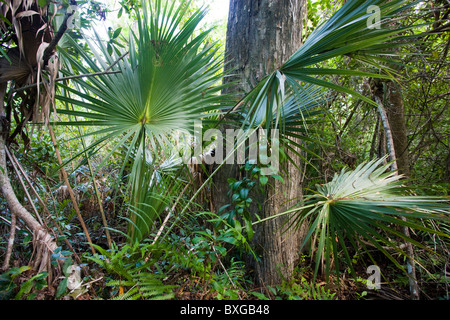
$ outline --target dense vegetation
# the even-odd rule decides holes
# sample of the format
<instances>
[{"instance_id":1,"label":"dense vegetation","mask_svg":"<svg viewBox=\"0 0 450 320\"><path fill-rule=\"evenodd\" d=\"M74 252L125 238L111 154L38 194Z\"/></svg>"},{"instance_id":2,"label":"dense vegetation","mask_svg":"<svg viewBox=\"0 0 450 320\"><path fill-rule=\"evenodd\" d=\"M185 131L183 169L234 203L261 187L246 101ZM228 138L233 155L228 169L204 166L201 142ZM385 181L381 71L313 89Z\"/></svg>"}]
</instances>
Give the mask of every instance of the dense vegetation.
<instances>
[{"instance_id":1,"label":"dense vegetation","mask_svg":"<svg viewBox=\"0 0 450 320\"><path fill-rule=\"evenodd\" d=\"M448 299L450 184L450 124L449 1L420 2L400 1L306 1L304 20L304 44L290 60L256 84L237 104L233 95L224 93L225 20L213 31L202 22L207 14L199 1L122 1L116 11L97 1L42 1L25 1L15 8L12 1L3 1L0 75L1 103L0 222L0 299L185 299L410 299L411 291L410 266L414 266L421 299ZM280 143L280 162L289 161L288 151L298 146L305 196L285 212L274 212L272 218L261 220L258 216L258 197L272 182L290 179L283 172L264 175L265 165L248 161L239 166L239 178L228 178L229 204L215 211L213 175L222 167L203 161L210 150L192 139L199 129L202 133L225 124L250 131L260 128L271 130L280 129L280 141L270 140L271 148ZM252 244L255 225L295 212L285 232L307 222L308 230L294 274L279 284L262 286L256 283L249 259L261 259ZM396 130L389 102L396 92L401 94L404 132ZM368 4L380 5L384 19L382 28L367 29ZM367 267L377 265L382 273L382 289L368 289ZM116 22L105 33L91 26L104 19ZM200 147L203 158L197 161L183 159ZM24 20L33 32L44 30L41 37L29 37ZM392 135L383 117L383 105L391 119ZM398 149L397 141L404 135L406 148ZM69 7L78 4L76 21ZM301 145L295 145L295 138L301 138Z\"/></svg>"}]
</instances>

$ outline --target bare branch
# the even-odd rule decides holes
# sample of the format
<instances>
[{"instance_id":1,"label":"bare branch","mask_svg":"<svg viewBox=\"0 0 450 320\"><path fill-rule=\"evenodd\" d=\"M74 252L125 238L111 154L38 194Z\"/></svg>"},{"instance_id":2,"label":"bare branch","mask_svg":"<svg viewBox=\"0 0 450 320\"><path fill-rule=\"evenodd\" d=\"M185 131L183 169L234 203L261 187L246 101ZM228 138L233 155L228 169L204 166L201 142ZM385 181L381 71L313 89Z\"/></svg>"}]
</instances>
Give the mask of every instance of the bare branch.
<instances>
[{"instance_id":1,"label":"bare branch","mask_svg":"<svg viewBox=\"0 0 450 320\"><path fill-rule=\"evenodd\" d=\"M69 19L73 16L74 12L72 11L67 11L65 15L64 19L58 31L48 46L45 50L43 56L44 65L46 65L51 56L52 56L55 49L60 40L66 31L68 27L67 24ZM76 1L72 0L69 4L76 5Z\"/></svg>"},{"instance_id":2,"label":"bare branch","mask_svg":"<svg viewBox=\"0 0 450 320\"><path fill-rule=\"evenodd\" d=\"M105 75L121 73L120 69L115 71L110 71L112 68L114 66L122 59L127 55L128 55L128 51L121 56L113 63L109 66L104 71L92 73L77 75L63 77L55 79L55 82L58 82L68 80L76 79L86 77L98 76ZM35 83L25 86L12 90L12 93L20 92L21 91L36 87L38 83Z\"/></svg>"}]
</instances>

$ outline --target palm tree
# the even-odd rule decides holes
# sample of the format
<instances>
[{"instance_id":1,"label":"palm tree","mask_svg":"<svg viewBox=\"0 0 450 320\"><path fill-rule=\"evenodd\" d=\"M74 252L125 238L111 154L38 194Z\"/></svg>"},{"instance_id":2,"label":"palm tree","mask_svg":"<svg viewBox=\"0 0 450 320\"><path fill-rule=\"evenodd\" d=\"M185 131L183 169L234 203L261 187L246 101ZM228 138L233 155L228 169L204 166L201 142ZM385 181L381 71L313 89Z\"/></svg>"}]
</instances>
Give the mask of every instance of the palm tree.
<instances>
[{"instance_id":1,"label":"palm tree","mask_svg":"<svg viewBox=\"0 0 450 320\"><path fill-rule=\"evenodd\" d=\"M175 2L164 4L157 0L154 5L144 2L137 21L136 30L130 31L128 52L122 52L109 55L107 46L100 40L98 34L95 43L85 39L92 52L92 56L81 48L74 39L68 38L69 44L84 58L82 63L66 52L61 52L62 57L71 68L83 73L100 73L109 69L112 73L86 78L75 79L76 87L67 85L61 86L64 95L56 96L59 100L85 110L59 110L57 112L77 117L77 121L63 123L66 125L93 126L97 129L88 134L100 137L79 154L96 152L115 139L114 147L109 151L109 155L119 149L126 149L123 170L128 161L132 162L129 184L131 194L130 209L130 235L133 240L140 239L151 231L151 227L160 212L155 211L156 207L162 210L169 204L155 198L155 188L165 195L167 191L161 185L165 179L156 180L155 162L160 160L175 134L182 132L188 135L194 135L194 121L212 119L228 106L224 96L217 94L224 88L221 84L223 63L217 53L218 47L204 42L210 30L195 35L196 28L205 14L205 10L197 10L184 21L189 6L187 2L175 8ZM172 179L173 185L178 185L177 179ZM140 230L137 237L136 228Z\"/></svg>"},{"instance_id":2,"label":"palm tree","mask_svg":"<svg viewBox=\"0 0 450 320\"><path fill-rule=\"evenodd\" d=\"M449 199L444 197L418 196L409 195L403 181L403 177L390 169L391 163L386 163L386 158L377 159L361 164L352 171L344 170L338 174L328 183L316 186L316 190L305 198L305 200L286 212L280 213L280 215L296 212L295 219L290 227L295 227L307 219L311 221L308 234L302 245L311 241L311 252L315 252L316 260L316 276L321 265L328 278L334 260L337 275L340 268L337 254L339 250L343 251L348 266L355 275L348 248L351 247L358 251L362 247L374 264L375 260L366 246L374 247L384 254L401 270L408 271L396 260L391 252L409 257L400 241L409 242L422 249L427 250L431 249L399 231L396 226L406 227L418 231L428 232L444 237L450 236L425 226L421 221L431 219L448 222L450 210Z\"/></svg>"},{"instance_id":3,"label":"palm tree","mask_svg":"<svg viewBox=\"0 0 450 320\"><path fill-rule=\"evenodd\" d=\"M126 159L133 158L131 185L134 206L138 205L144 196L137 197L141 182L143 164L147 161L146 150L150 149L154 156L170 139L170 134L182 130L192 133L194 120L214 120L217 113L228 110L227 97L217 94L223 87L218 84L223 76L220 71L222 67L222 61L216 58L213 45L201 45L209 32L194 35L195 28L205 14L205 10L198 10L183 24L187 3L177 7L156 1L155 5L143 5L141 18L138 13L137 31L130 34L128 58L122 58L126 52L112 56L98 38L96 42L98 48L87 40L94 56L90 56L72 39L71 44L84 59L84 63L78 61L66 53L61 53L73 67L83 73L100 73L105 70L114 70L118 72L87 79L81 78L74 80L82 90L68 86L63 86L64 90L78 97L58 96L59 100L84 108L86 111L59 110L58 112L87 119L85 121L69 122L64 124L100 127L91 134L104 135L87 148L97 151L113 139L119 139L110 152L126 146ZM349 94L377 107L375 102L350 88L340 86L326 80L327 75L340 75L392 79L393 70L379 66L387 58L395 55L395 49L415 40L416 36L405 36L403 32L417 26L395 28L393 24L412 4L402 0L388 1L375 0L365 1L348 1L331 18L316 29L294 55L280 67L262 80L231 110L231 114L240 113L243 129L262 127L269 130L280 129L282 144L293 151L293 137L305 136L301 125L305 122L306 111L322 103L328 90L333 90ZM319 63L344 55L360 61L375 72L366 71L320 68ZM372 17L368 6L378 6L381 15L380 28L368 28L367 21Z\"/></svg>"},{"instance_id":4,"label":"palm tree","mask_svg":"<svg viewBox=\"0 0 450 320\"><path fill-rule=\"evenodd\" d=\"M283 138L281 141L285 148L294 151L293 146L298 146L292 137L298 137L299 126L291 125L284 116L283 108L285 101L298 97L300 92L304 92L304 84L349 94L377 108L383 108L378 103L347 87L340 86L326 80L326 76L335 75L358 77L369 77L377 79L389 79L394 82L396 73L394 69L382 66L387 61L398 54L394 51L408 42L417 41L418 34L406 36L405 32L419 26L395 27L395 21L407 14L407 10L413 6L416 2L398 1L348 1L329 19L314 30L297 52L292 55L290 59L260 82L242 101L246 112L245 123L256 126L261 125L270 130L279 129ZM362 63L367 71L339 69L328 69L320 67L320 63L340 56L346 56ZM408 252L409 261L408 265L408 276L410 277L412 298L418 298L418 291L414 272L409 271L414 268L412 248ZM379 11L381 20L376 28L371 26L372 16L371 8L375 8ZM414 205L425 206L437 199L429 199L417 199L417 203L410 203L413 209ZM300 101L295 124L299 122L304 101ZM265 221L294 212L289 210L284 213L276 213ZM434 215L435 211L429 209L427 217L439 219L442 217ZM409 239L408 228L413 226L400 223L405 229L405 237ZM448 214L448 199L444 199L443 210ZM320 224L314 225L321 230L327 230ZM322 251L325 247L319 246L319 257ZM311 97L311 102L317 101L317 97ZM405 207L399 199L399 207ZM322 234L321 241L327 236ZM261 115L265 115L261 122ZM406 214L401 221L407 218Z\"/></svg>"}]
</instances>

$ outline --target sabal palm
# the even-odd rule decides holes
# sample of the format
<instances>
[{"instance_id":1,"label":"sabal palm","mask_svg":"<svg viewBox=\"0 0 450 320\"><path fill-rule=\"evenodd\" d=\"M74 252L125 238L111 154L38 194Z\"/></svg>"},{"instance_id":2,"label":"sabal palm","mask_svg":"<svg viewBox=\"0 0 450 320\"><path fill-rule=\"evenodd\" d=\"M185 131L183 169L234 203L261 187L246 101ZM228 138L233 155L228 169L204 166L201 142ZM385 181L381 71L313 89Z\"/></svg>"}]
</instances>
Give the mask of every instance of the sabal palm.
<instances>
[{"instance_id":1,"label":"sabal palm","mask_svg":"<svg viewBox=\"0 0 450 320\"><path fill-rule=\"evenodd\" d=\"M316 276L320 265L324 266L327 278L332 267L331 264L334 258L336 272L339 274L339 256L338 252L342 251L348 266L354 274L351 255L348 247L353 247L356 253L363 249L367 253L373 263L377 263L367 249L368 245L376 248L392 261L397 267L404 269L394 256L396 254L407 255L398 242L392 239L409 242L420 248L427 250L431 249L399 231L396 227L401 226L448 238L449 235L428 227L421 221L432 219L449 223L450 206L448 197L413 196L406 194L403 177L390 169L391 163L385 163L386 157L361 164L355 170L349 171L345 170L335 175L331 182L321 185L317 185L314 192L306 197L302 203L287 211L278 215L282 215L295 212L295 219L290 227L297 227L305 221L310 220L309 231L302 246L311 241L311 251L316 258Z\"/></svg>"},{"instance_id":2,"label":"sabal palm","mask_svg":"<svg viewBox=\"0 0 450 320\"><path fill-rule=\"evenodd\" d=\"M301 119L302 105L319 101L318 96L305 95L305 87L315 86L323 89L325 93L331 90L349 94L370 104L376 106L375 102L350 88L341 86L326 80L326 76L335 75L394 79L395 71L381 65L389 59L392 64L397 48L416 40L417 34L406 35L405 31L415 28L419 26L395 27L395 22L415 3L401 0L389 1L378 0L366 1L355 0L346 2L333 16L312 32L298 51L279 68L267 76L244 99L243 107L246 111L245 124L263 125L268 129L279 129L287 142L287 146L296 144L292 137L297 137L303 126L289 125L289 119L298 124ZM344 240L349 238L354 247L361 236L385 253L394 263L398 264L389 252L383 249L383 245L395 247L377 228L417 245L421 245L386 223L423 230L421 224L410 220L410 218L442 219L448 222L449 198L405 197L401 196L385 198L392 190L401 191L398 185L399 176L387 174L389 178L382 176L388 167L376 168L381 162L373 162L366 166L361 166L351 173L343 172L327 185L318 188L318 195L310 198L287 212L277 213L265 220L298 211L297 222L305 222L307 217L313 219L306 240L307 242L315 234L317 241L317 269L323 257L328 272L330 268L330 257L334 256L338 262L336 238L350 261ZM371 72L355 70L321 68L320 63L344 55L362 62ZM294 118L286 119L283 112L284 102L293 100L298 103L298 112ZM380 10L380 28L369 28L368 22L373 12L367 9L372 5ZM333 188L342 193L341 198L326 188ZM303 93L304 100L297 99ZM354 195L357 190L362 195ZM406 222L399 217L408 218ZM351 208L346 206L351 201ZM426 228L428 232L436 232ZM370 196L370 201L364 201ZM375 181L378 177L383 180Z\"/></svg>"},{"instance_id":3,"label":"sabal palm","mask_svg":"<svg viewBox=\"0 0 450 320\"><path fill-rule=\"evenodd\" d=\"M417 35L407 36L403 32L416 27L395 27L395 21L413 4L403 0L386 1L382 0L356 0L348 1L329 19L315 29L308 37L300 48L283 64L276 70L266 76L243 100L241 104L246 112L246 123L255 126L262 125L268 129L279 128L289 141L294 142L289 137L295 134L298 130L303 130L302 126L289 125L289 120L295 122L302 120L301 113L305 105L325 104L322 97L322 102L319 96L306 94L305 86L322 88L322 94L327 93L331 90L349 94L370 104L376 105L371 99L348 87L342 86L326 80L326 76L335 75L358 77L391 78L395 75L391 69L381 66L381 62L386 61L386 57L392 57L396 55L396 48L414 40ZM323 68L320 64L334 58L346 56L357 60L375 72L370 72L359 70ZM283 110L284 102L293 99L297 99L298 112L295 118L285 119ZM380 11L380 28L371 28L369 23L373 12L367 9L372 6L377 7ZM287 122L288 126L277 126ZM303 95L303 99L297 98Z\"/></svg>"},{"instance_id":4,"label":"sabal palm","mask_svg":"<svg viewBox=\"0 0 450 320\"><path fill-rule=\"evenodd\" d=\"M65 96L57 97L62 101L69 102L84 108L89 111L76 111L60 110L60 112L88 119L88 122L70 123L84 126L91 125L105 128L94 132L108 135L90 148L94 147L110 138L126 134L122 142L133 136L133 146L138 145L145 136L153 143L153 147L166 142L169 135L178 129L192 132L194 121L203 118L205 113L221 108L217 104L224 100L217 95L222 86L215 86L220 80L221 60L214 56L217 50L211 45L202 45L208 33L204 32L194 37L194 31L204 14L201 10L193 14L185 24L181 23L186 12L180 8L162 7L161 2L157 1L156 9L143 6L142 11L143 17L138 16L136 33L132 31L129 40L129 58L122 58L112 70L117 70L121 73L76 80L77 84L90 94L85 94L76 89L65 87L67 91L77 95L78 99L71 99ZM93 58L72 40L72 44L83 57L89 68L66 53L62 54L81 72L100 72L108 68L119 56L109 56L106 46L97 37L99 48L87 41L95 57Z\"/></svg>"},{"instance_id":5,"label":"sabal palm","mask_svg":"<svg viewBox=\"0 0 450 320\"><path fill-rule=\"evenodd\" d=\"M205 44L209 30L195 35L196 28L205 14L205 10L198 10L184 21L189 5L185 5L175 8L174 3L156 1L155 6L144 4L138 18L135 31L130 31L128 54L120 53L127 57L110 56L107 49L98 36L94 44L87 40L92 53L85 52L73 39L68 39L69 43L83 56L83 62L79 61L66 52L61 53L71 67L82 73L101 72L107 69L117 73L82 79L76 79L76 86L62 86L64 94L59 96L58 100L83 108L75 110L58 110L61 113L77 117L77 121L64 123L67 125L90 126L97 128L88 135L95 135L96 140L79 154L89 151L94 153L112 141L118 141L110 151L110 155L119 148L126 150L125 165L130 158L133 163L130 177L131 195L131 203L135 216L145 215L143 223L148 226L157 214L147 205L143 207L139 205L150 198L145 195L149 188L155 188L153 175L146 172L151 169L147 164L151 157L155 159L157 154L170 142L172 133L179 132L193 133L194 121L214 116L216 111L224 108L224 97L218 94L222 88L220 81L222 77L222 59L218 57L216 44ZM146 227L144 233L152 229ZM147 150L151 150L150 157Z\"/></svg>"}]
</instances>

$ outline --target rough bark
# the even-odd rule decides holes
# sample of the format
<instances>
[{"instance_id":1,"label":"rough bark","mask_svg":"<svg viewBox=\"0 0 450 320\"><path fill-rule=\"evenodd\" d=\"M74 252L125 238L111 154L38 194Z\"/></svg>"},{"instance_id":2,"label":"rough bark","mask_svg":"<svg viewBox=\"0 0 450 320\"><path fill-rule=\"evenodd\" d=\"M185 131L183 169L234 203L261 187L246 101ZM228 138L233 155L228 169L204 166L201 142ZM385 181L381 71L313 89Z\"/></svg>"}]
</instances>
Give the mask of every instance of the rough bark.
<instances>
[{"instance_id":1,"label":"rough bark","mask_svg":"<svg viewBox=\"0 0 450 320\"><path fill-rule=\"evenodd\" d=\"M281 1L269 0L230 0L225 56L228 70L232 70L233 75L224 81L237 81L234 85L228 88L225 93L237 93L237 101L266 75L274 70L290 57L301 46L302 15L304 0ZM287 216L260 224L255 229L255 234L253 244L256 252L261 256L261 260L255 264L256 280L263 285L272 285L281 283L283 279L291 277L299 252L303 229L291 230L287 233L283 233ZM261 206L261 210L256 213L263 218L279 213L286 209L290 205L286 201L294 199L298 201L302 196L301 173L290 163L285 163L279 166L284 169L284 184L271 178L264 194L255 195ZM217 211L222 206L231 202L227 196L228 186L226 179L230 177L236 177L238 173L237 166L225 164L215 178L214 204ZM297 156L290 154L299 166L300 160Z\"/></svg>"},{"instance_id":2,"label":"rough bark","mask_svg":"<svg viewBox=\"0 0 450 320\"><path fill-rule=\"evenodd\" d=\"M398 84L390 81L386 83L386 101L385 106L390 126L392 131L393 141L396 152L396 160L399 171L399 173L409 177L410 171L408 145L407 130L405 119L403 99L400 88L398 88Z\"/></svg>"},{"instance_id":3,"label":"rough bark","mask_svg":"<svg viewBox=\"0 0 450 320\"><path fill-rule=\"evenodd\" d=\"M382 101L387 117L392 136L393 148L396 151L395 158L399 173L407 177L410 175L410 170L408 146L407 130L406 125L403 99L401 91L397 84L391 81L380 82L375 83L376 89L373 95Z\"/></svg>"}]
</instances>

